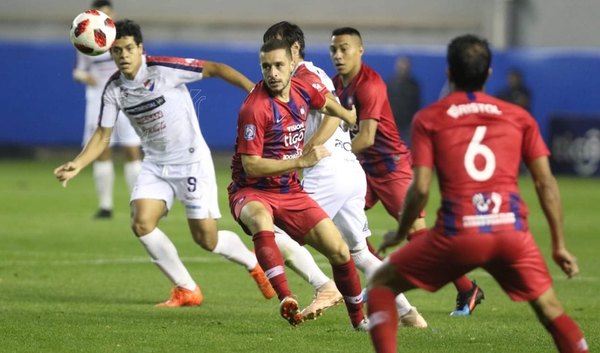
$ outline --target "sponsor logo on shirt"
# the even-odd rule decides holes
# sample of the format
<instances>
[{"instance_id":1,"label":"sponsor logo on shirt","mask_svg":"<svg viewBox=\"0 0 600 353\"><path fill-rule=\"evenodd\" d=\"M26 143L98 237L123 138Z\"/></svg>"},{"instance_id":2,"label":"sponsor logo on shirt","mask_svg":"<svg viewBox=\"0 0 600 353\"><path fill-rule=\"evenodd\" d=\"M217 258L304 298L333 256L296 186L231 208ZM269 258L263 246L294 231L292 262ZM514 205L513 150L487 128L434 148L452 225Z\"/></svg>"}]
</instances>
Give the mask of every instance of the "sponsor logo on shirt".
<instances>
[{"instance_id":1,"label":"sponsor logo on shirt","mask_svg":"<svg viewBox=\"0 0 600 353\"><path fill-rule=\"evenodd\" d=\"M474 102L470 103L455 105L454 104L449 107L446 114L455 119L456 119L464 115L483 113L485 114L502 115L502 111L494 104L482 103Z\"/></svg>"},{"instance_id":2,"label":"sponsor logo on shirt","mask_svg":"<svg viewBox=\"0 0 600 353\"><path fill-rule=\"evenodd\" d=\"M256 126L252 124L246 124L244 128L244 138L248 141L253 141L256 136Z\"/></svg>"},{"instance_id":3,"label":"sponsor logo on shirt","mask_svg":"<svg viewBox=\"0 0 600 353\"><path fill-rule=\"evenodd\" d=\"M465 228L476 227L481 227L506 224L512 224L516 223L516 215L512 212L499 212L502 201L501 195L495 192L489 194L477 193L473 195L472 202L479 214L475 215L467 215L463 216L463 225Z\"/></svg>"},{"instance_id":4,"label":"sponsor logo on shirt","mask_svg":"<svg viewBox=\"0 0 600 353\"><path fill-rule=\"evenodd\" d=\"M166 103L164 96L159 97L139 104L131 107L127 107L122 110L128 115L132 115L141 114L152 110Z\"/></svg>"}]
</instances>

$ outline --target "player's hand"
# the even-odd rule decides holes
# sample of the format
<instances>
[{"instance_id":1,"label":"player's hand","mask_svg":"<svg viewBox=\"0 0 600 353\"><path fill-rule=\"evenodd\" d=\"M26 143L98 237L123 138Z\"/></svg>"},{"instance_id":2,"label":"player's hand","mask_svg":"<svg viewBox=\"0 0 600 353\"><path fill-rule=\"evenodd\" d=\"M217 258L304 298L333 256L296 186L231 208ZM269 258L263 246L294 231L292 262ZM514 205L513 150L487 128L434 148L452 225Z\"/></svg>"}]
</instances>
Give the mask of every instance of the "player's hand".
<instances>
[{"instance_id":1,"label":"player's hand","mask_svg":"<svg viewBox=\"0 0 600 353\"><path fill-rule=\"evenodd\" d=\"M567 249L563 248L561 249L554 250L552 255L554 260L565 274L570 278L571 278L579 273L579 270L576 258Z\"/></svg>"},{"instance_id":2,"label":"player's hand","mask_svg":"<svg viewBox=\"0 0 600 353\"><path fill-rule=\"evenodd\" d=\"M384 255L388 248L397 246L398 245L406 238L406 235L401 235L396 231L390 231L386 233L385 233L383 237L382 243L379 246L379 247L377 251L378 254Z\"/></svg>"},{"instance_id":3,"label":"player's hand","mask_svg":"<svg viewBox=\"0 0 600 353\"><path fill-rule=\"evenodd\" d=\"M321 145L314 145L308 151L303 149L303 153L301 157L302 161L302 167L304 168L311 167L315 165L322 159L332 154L329 151L325 146Z\"/></svg>"},{"instance_id":4,"label":"player's hand","mask_svg":"<svg viewBox=\"0 0 600 353\"><path fill-rule=\"evenodd\" d=\"M54 169L54 174L60 183L61 182L63 187L66 187L69 180L75 177L79 173L81 169L74 162L70 161Z\"/></svg>"}]
</instances>

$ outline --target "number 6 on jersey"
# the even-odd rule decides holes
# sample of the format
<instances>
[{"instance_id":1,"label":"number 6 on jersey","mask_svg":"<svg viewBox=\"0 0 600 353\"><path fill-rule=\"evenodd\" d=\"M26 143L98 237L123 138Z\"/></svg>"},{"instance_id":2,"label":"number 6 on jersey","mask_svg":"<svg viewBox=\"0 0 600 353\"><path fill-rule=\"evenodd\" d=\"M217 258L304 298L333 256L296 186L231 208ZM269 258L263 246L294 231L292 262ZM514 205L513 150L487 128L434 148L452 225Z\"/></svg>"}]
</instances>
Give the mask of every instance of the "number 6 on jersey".
<instances>
[{"instance_id":1,"label":"number 6 on jersey","mask_svg":"<svg viewBox=\"0 0 600 353\"><path fill-rule=\"evenodd\" d=\"M476 181L485 181L491 178L496 168L496 159L492 150L487 146L481 143L487 130L487 126L478 126L475 130L473 137L470 142L464 157L464 166L469 176ZM479 155L485 159L485 165L481 171L475 164L475 158Z\"/></svg>"}]
</instances>

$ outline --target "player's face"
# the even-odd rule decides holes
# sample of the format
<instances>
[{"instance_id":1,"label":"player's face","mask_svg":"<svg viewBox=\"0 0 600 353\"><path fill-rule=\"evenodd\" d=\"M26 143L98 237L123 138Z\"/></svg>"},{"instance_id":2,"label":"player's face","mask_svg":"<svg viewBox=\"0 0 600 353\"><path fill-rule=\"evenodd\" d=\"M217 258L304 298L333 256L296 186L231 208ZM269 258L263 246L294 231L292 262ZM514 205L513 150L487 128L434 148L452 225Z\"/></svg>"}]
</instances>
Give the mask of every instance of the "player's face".
<instances>
[{"instance_id":1,"label":"player's face","mask_svg":"<svg viewBox=\"0 0 600 353\"><path fill-rule=\"evenodd\" d=\"M133 79L141 67L143 50L143 43L137 44L132 36L125 36L115 40L113 45L111 48L111 55L120 72L128 79Z\"/></svg>"},{"instance_id":2,"label":"player's face","mask_svg":"<svg viewBox=\"0 0 600 353\"><path fill-rule=\"evenodd\" d=\"M289 86L291 77L291 73L293 69L293 62L284 49L275 49L275 50L260 53L260 63L264 81L271 93L276 96L286 95L289 90Z\"/></svg>"},{"instance_id":3,"label":"player's face","mask_svg":"<svg viewBox=\"0 0 600 353\"><path fill-rule=\"evenodd\" d=\"M330 47L330 57L337 73L343 76L349 76L353 77L360 70L361 62L361 58L364 51L360 38L353 35L340 35L336 36L332 36Z\"/></svg>"}]
</instances>

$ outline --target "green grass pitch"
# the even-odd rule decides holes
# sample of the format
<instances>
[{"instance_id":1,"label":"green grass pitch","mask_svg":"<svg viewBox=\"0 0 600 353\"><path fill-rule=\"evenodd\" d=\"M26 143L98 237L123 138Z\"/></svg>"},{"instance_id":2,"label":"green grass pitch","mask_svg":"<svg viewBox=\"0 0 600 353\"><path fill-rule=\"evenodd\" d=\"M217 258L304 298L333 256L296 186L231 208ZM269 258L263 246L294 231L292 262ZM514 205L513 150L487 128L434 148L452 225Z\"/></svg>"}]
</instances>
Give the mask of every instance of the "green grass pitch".
<instances>
[{"instance_id":1,"label":"green grass pitch","mask_svg":"<svg viewBox=\"0 0 600 353\"><path fill-rule=\"evenodd\" d=\"M211 352L255 352L260 353L303 352L372 352L368 334L352 332L343 305L333 308L320 318L293 329L278 315L278 302L264 300L245 269L197 247L189 235L182 207L177 204L160 226L172 239L193 276L202 288L206 302L197 308L157 309L152 304L167 299L171 285L150 260L129 229L128 197L122 173L121 164L117 163L115 218L109 221L91 220L97 204L89 167L64 190L53 177L52 170L64 160L53 158L34 161L0 161L0 352ZM488 274L476 269L469 275L485 289L486 299L470 318L457 318L447 316L454 304L455 292L451 284L434 294L416 290L406 294L413 305L417 306L430 325L427 330L400 329L398 333L399 352L554 352L552 341L525 303L512 303ZM555 288L566 309L582 328L592 351L600 351L600 300L599 225L600 183L598 179L559 178L563 201L568 247L578 258L582 273L574 280L567 280L550 258L548 231L530 180L524 176L521 181L522 192L531 209L530 226L546 258L555 281ZM226 200L226 187L230 180L227 157L215 158L218 171L222 217L220 228L242 232L231 218ZM374 244L378 244L383 232L394 227L394 221L378 207L368 212ZM288 272L290 284L303 306L311 301L312 289L293 273ZM439 198L436 187L428 206L428 224L432 223ZM315 257L326 273L331 271L321 255ZM241 234L244 243L251 245L250 237Z\"/></svg>"}]
</instances>

